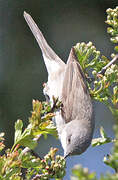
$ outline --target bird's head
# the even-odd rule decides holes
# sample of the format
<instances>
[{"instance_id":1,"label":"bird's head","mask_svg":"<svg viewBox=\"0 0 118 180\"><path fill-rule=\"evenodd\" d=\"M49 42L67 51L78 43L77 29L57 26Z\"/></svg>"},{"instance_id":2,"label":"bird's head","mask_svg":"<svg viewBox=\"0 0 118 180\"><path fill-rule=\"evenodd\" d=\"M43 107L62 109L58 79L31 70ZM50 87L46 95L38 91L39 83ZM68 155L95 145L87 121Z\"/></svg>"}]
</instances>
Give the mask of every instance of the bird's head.
<instances>
[{"instance_id":1,"label":"bird's head","mask_svg":"<svg viewBox=\"0 0 118 180\"><path fill-rule=\"evenodd\" d=\"M87 124L83 121L74 120L65 125L65 129L64 127L62 134L61 135L61 141L64 151L64 156L65 158L70 155L78 155L84 152L88 147L91 143L93 131L91 130L94 129L90 127L89 124Z\"/></svg>"}]
</instances>

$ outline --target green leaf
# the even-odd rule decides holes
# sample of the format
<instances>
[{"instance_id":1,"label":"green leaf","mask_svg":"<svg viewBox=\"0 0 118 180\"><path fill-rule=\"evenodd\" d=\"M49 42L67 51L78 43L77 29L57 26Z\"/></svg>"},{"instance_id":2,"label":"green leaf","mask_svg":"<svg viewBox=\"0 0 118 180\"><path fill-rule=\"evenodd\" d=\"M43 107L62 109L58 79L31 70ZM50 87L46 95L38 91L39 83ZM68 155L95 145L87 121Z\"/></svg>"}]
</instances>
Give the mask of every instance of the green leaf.
<instances>
[{"instance_id":1,"label":"green leaf","mask_svg":"<svg viewBox=\"0 0 118 180\"><path fill-rule=\"evenodd\" d=\"M114 50L118 52L118 46L115 46Z\"/></svg>"},{"instance_id":2,"label":"green leaf","mask_svg":"<svg viewBox=\"0 0 118 180\"><path fill-rule=\"evenodd\" d=\"M103 145L104 144L113 142L113 140L112 139L107 137L108 138L98 138L92 139L91 145L94 147L97 146Z\"/></svg>"},{"instance_id":3,"label":"green leaf","mask_svg":"<svg viewBox=\"0 0 118 180\"><path fill-rule=\"evenodd\" d=\"M23 146L28 147L33 150L38 144L37 143L34 139L33 141L33 136L32 135L28 135L23 137L22 138L19 142L19 144Z\"/></svg>"},{"instance_id":4,"label":"green leaf","mask_svg":"<svg viewBox=\"0 0 118 180\"><path fill-rule=\"evenodd\" d=\"M118 109L114 108L113 109L110 105L109 108L111 111L113 115L117 120L118 117Z\"/></svg>"},{"instance_id":5,"label":"green leaf","mask_svg":"<svg viewBox=\"0 0 118 180\"><path fill-rule=\"evenodd\" d=\"M102 138L107 138L107 134L105 132L103 127L100 127L100 134Z\"/></svg>"},{"instance_id":6,"label":"green leaf","mask_svg":"<svg viewBox=\"0 0 118 180\"><path fill-rule=\"evenodd\" d=\"M18 142L21 137L22 132L23 124L22 120L17 120L15 124L15 134L14 143L15 145L17 141Z\"/></svg>"},{"instance_id":7,"label":"green leaf","mask_svg":"<svg viewBox=\"0 0 118 180\"><path fill-rule=\"evenodd\" d=\"M105 132L103 127L100 128L100 133L101 137L93 139L92 140L91 144L93 147L101 145L115 141L113 139L109 138Z\"/></svg>"},{"instance_id":8,"label":"green leaf","mask_svg":"<svg viewBox=\"0 0 118 180\"><path fill-rule=\"evenodd\" d=\"M115 157L112 155L108 155L104 157L103 162L107 165L114 169L116 172L118 168L118 163L117 158L118 160L118 154L117 157L113 158Z\"/></svg>"},{"instance_id":9,"label":"green leaf","mask_svg":"<svg viewBox=\"0 0 118 180\"><path fill-rule=\"evenodd\" d=\"M33 140L34 137L32 133L32 126L30 123L28 126L24 131L22 134L22 132L23 124L21 120L17 120L17 122L15 124L15 142L13 148L14 148L16 144L19 144L23 146L28 147L31 149L34 149L35 148L37 144L36 141Z\"/></svg>"},{"instance_id":10,"label":"green leaf","mask_svg":"<svg viewBox=\"0 0 118 180\"><path fill-rule=\"evenodd\" d=\"M31 149L34 149L35 148L37 144L36 141L33 140L34 136L33 136L30 124L29 125L21 135L17 142L17 144L19 144L23 146L28 147Z\"/></svg>"},{"instance_id":11,"label":"green leaf","mask_svg":"<svg viewBox=\"0 0 118 180\"><path fill-rule=\"evenodd\" d=\"M16 168L10 169L9 170L5 175L3 179L6 180L10 180L10 177L20 172L20 169L18 167L14 167Z\"/></svg>"}]
</instances>

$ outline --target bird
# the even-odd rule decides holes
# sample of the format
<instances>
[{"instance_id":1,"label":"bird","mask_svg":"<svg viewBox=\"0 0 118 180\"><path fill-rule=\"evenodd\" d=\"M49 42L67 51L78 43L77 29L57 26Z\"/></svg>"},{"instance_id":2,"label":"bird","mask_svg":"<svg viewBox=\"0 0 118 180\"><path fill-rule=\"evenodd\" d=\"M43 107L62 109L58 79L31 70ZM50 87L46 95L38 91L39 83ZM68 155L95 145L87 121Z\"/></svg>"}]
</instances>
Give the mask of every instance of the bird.
<instances>
[{"instance_id":1,"label":"bird","mask_svg":"<svg viewBox=\"0 0 118 180\"><path fill-rule=\"evenodd\" d=\"M64 156L65 158L69 156L75 155L79 155L86 151L90 145L92 140L94 129L95 124L93 116L93 106L90 94L87 86L87 82L83 71L80 65L76 55L75 48L73 47L71 48L67 63L64 63L48 44L42 33L36 24L33 19L28 13L24 11L24 17L28 25L37 41L42 53L44 61L48 74L48 80L43 90L44 94L51 103L53 103L53 97L57 98L62 102L62 107L55 112L55 120L56 126L58 133L59 138L64 151Z\"/></svg>"}]
</instances>

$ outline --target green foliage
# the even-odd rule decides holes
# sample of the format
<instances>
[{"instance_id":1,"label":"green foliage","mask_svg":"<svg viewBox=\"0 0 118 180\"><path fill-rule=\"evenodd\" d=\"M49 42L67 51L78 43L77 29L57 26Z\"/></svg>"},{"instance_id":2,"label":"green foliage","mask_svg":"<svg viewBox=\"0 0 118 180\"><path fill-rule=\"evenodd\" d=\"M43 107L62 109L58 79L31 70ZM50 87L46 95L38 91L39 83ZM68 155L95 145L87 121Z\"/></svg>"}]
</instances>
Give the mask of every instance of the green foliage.
<instances>
[{"instance_id":1,"label":"green foliage","mask_svg":"<svg viewBox=\"0 0 118 180\"><path fill-rule=\"evenodd\" d=\"M28 169L26 176L26 179L30 179L32 176L36 176L38 178L43 180L46 179L46 180L51 178L55 178L60 179L58 178L63 178L65 174L65 166L66 166L64 158L58 155L56 157L55 155L57 151L57 149L55 148L51 148L49 153L45 156L44 155L44 159L42 159L31 156L31 154L23 156L22 161L24 166L22 167Z\"/></svg>"},{"instance_id":2,"label":"green foliage","mask_svg":"<svg viewBox=\"0 0 118 180\"><path fill-rule=\"evenodd\" d=\"M90 42L86 44L84 43L78 43L75 47L78 59L85 74L89 81L88 85L90 92L91 96L93 99L103 103L109 107L110 108L112 107L111 104L116 105L118 102L118 67L115 63L113 66L113 64L109 67L107 68L104 74L99 74L100 70L110 62L105 56L100 56L100 52L95 50L97 49L92 44L92 42ZM117 84L114 86L115 82ZM90 82L91 79L91 84Z\"/></svg>"},{"instance_id":3,"label":"green foliage","mask_svg":"<svg viewBox=\"0 0 118 180\"><path fill-rule=\"evenodd\" d=\"M106 57L102 56L101 60L100 57L100 51L97 51L95 46L91 43L93 42L88 42L86 45L83 41L82 43L77 43L77 45L73 48L75 48L78 59L81 66L84 71L85 74L88 78L88 73L87 71L91 69L93 69L96 73L96 71L100 71L109 61Z\"/></svg>"},{"instance_id":4,"label":"green foliage","mask_svg":"<svg viewBox=\"0 0 118 180\"><path fill-rule=\"evenodd\" d=\"M47 138L47 133L57 137L57 133L56 129L51 120L54 116L54 112L61 106L61 102L58 101L58 99L53 98L54 104L52 108L49 103L45 102L41 102L33 100L33 109L29 118L29 122L28 126L24 130L22 120L17 120L15 124L15 128L14 143L11 149L7 149L5 152L4 137L4 133L0 133L0 151L4 154L0 156L0 179L7 180L18 180L27 179L37 180L35 179L47 180L53 178L58 179L62 179L65 174L66 163L64 158L58 155L56 156L57 148L51 148L48 154L42 159L39 157L32 155L32 151L37 145L37 141L40 140L41 135ZM92 140L92 146L96 146L101 145L112 142L114 145L111 154L107 155L103 160L104 163L114 169L114 174L101 175L100 180L114 180L118 179L118 65L116 64L108 65L110 61L108 58L100 54L100 51L97 51L95 46L90 42L86 44L82 42L77 44L74 48L75 48L77 57L82 68L88 81L88 86L90 93L92 99L103 103L110 109L115 118L114 133L115 131L115 139L108 137L103 127L100 128L100 137ZM114 9L107 9L107 20L106 22L109 26L107 30L111 37L111 41L116 44L118 41L118 6ZM87 168L83 168L79 165L72 168L72 180L97 180L96 173L90 173ZM115 52L118 52L118 46L115 46ZM117 57L114 52L110 57ZM23 177L23 170L25 178ZM104 70L105 66L107 68Z\"/></svg>"},{"instance_id":5,"label":"green foliage","mask_svg":"<svg viewBox=\"0 0 118 180\"><path fill-rule=\"evenodd\" d=\"M111 42L116 43L118 43L118 7L114 8L116 9L110 9L112 8L107 9L106 13L107 11L107 20L106 23L110 26L107 28L107 32L113 37L110 38ZM115 50L118 51L118 46L115 46Z\"/></svg>"},{"instance_id":6,"label":"green foliage","mask_svg":"<svg viewBox=\"0 0 118 180\"><path fill-rule=\"evenodd\" d=\"M51 148L49 152L44 158L45 159L41 159L32 155L31 151L35 148L37 144L37 140L39 139L41 135L44 135L46 138L48 133L57 137L57 132L55 127L52 122L52 117L54 117L54 113L52 113L52 110L50 104L46 102L42 102L42 103L37 100L33 100L33 111L31 112L31 116L29 119L29 123L27 127L23 131L23 124L22 120L17 120L15 124L15 130L14 143L12 148L6 150L3 156L0 156L0 179L9 180L21 180L23 179L22 172L23 169L26 169L25 176L26 179L31 179L31 177L36 175L37 177L38 178L43 180L46 179L54 178L58 179L63 177L65 174L65 166L66 166L64 158L58 155L56 156L57 149L55 148ZM1 151L5 148L4 141L4 133L0 133L0 149ZM23 151L22 147L26 148ZM56 101L58 105L59 101ZM56 108L59 106L54 106Z\"/></svg>"},{"instance_id":7,"label":"green foliage","mask_svg":"<svg viewBox=\"0 0 118 180\"><path fill-rule=\"evenodd\" d=\"M15 124L15 135L14 144L12 148L12 149L18 144L20 144L22 146L29 147L30 149L34 149L37 145L35 138L37 138L37 135L44 135L46 137L47 134L51 134L55 136L57 136L57 133L56 129L51 120L54 115L53 113L50 113L51 107L47 102L44 102L42 103L37 100L38 101L33 100L33 109L31 117L29 119L29 124L26 129L22 132L23 124L22 120L17 120L17 122Z\"/></svg>"},{"instance_id":8,"label":"green foliage","mask_svg":"<svg viewBox=\"0 0 118 180\"><path fill-rule=\"evenodd\" d=\"M107 134L105 132L103 127L100 128L100 133L101 137L93 139L92 141L92 145L93 147L96 146L102 145L107 143L114 142L114 140L107 136Z\"/></svg>"},{"instance_id":9,"label":"green foliage","mask_svg":"<svg viewBox=\"0 0 118 180\"><path fill-rule=\"evenodd\" d=\"M73 175L74 174L71 178L71 180L79 180L77 179L84 180L97 180L96 177L95 173L89 173L89 172L88 168L82 168L81 165L75 165L73 169L72 170Z\"/></svg>"}]
</instances>

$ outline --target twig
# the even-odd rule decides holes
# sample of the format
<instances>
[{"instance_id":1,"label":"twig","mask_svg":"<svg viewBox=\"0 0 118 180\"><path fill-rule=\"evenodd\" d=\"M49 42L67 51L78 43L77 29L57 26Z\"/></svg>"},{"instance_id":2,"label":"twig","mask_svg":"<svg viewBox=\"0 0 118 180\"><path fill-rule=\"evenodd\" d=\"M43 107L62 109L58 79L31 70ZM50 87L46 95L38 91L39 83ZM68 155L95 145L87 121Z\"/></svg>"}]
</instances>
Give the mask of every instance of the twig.
<instances>
[{"instance_id":1,"label":"twig","mask_svg":"<svg viewBox=\"0 0 118 180\"><path fill-rule=\"evenodd\" d=\"M36 176L31 179L33 180L37 180L41 178L41 175L37 174Z\"/></svg>"},{"instance_id":2,"label":"twig","mask_svg":"<svg viewBox=\"0 0 118 180\"><path fill-rule=\"evenodd\" d=\"M100 74L104 75L105 72L107 68L113 64L118 58L118 54L116 54L114 58L104 67L103 67L101 71L98 72L98 74Z\"/></svg>"},{"instance_id":3,"label":"twig","mask_svg":"<svg viewBox=\"0 0 118 180\"><path fill-rule=\"evenodd\" d=\"M104 75L104 74L108 67L110 67L114 62L115 64L115 62L118 58L118 54L116 54L114 58L105 66L102 68L102 70L97 73L98 78L100 73L101 74ZM94 77L90 78L92 77L87 77L87 79L88 83L92 83L95 79Z\"/></svg>"},{"instance_id":4,"label":"twig","mask_svg":"<svg viewBox=\"0 0 118 180\"><path fill-rule=\"evenodd\" d=\"M28 147L24 148L21 155L23 155L29 152L31 152L31 154L37 158L43 159L38 155L38 154ZM22 175L23 179L27 179L25 178L27 169L25 168L21 168ZM37 138L34 138L35 141L38 142L41 136L42 135L38 135Z\"/></svg>"},{"instance_id":5,"label":"twig","mask_svg":"<svg viewBox=\"0 0 118 180\"><path fill-rule=\"evenodd\" d=\"M57 106L58 98L55 98L53 95L53 105L50 111L52 114L55 110L56 108L57 110Z\"/></svg>"}]
</instances>

